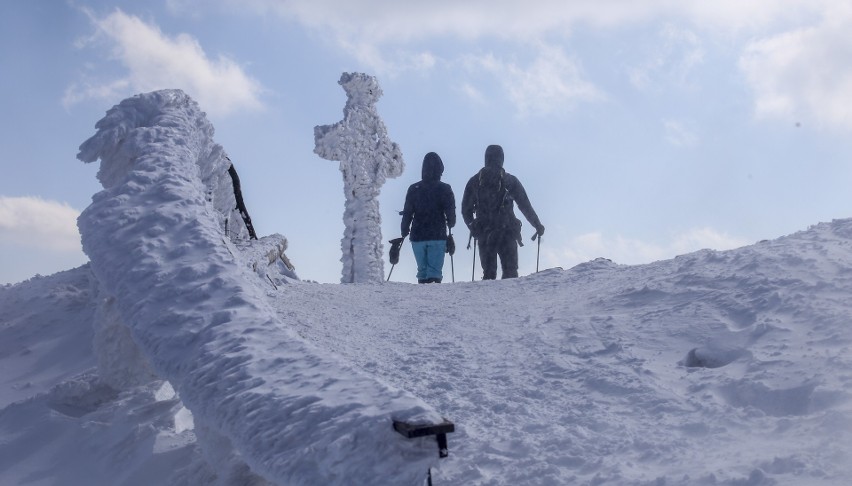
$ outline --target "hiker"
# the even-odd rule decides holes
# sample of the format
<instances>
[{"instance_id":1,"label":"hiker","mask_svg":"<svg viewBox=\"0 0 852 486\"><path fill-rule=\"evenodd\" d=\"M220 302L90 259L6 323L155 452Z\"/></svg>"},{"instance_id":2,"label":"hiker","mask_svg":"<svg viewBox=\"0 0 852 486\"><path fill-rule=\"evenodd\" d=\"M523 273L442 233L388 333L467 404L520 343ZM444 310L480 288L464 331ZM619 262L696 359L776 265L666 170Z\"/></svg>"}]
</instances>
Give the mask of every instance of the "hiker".
<instances>
[{"instance_id":1,"label":"hiker","mask_svg":"<svg viewBox=\"0 0 852 486\"><path fill-rule=\"evenodd\" d=\"M496 279L497 259L499 255L502 269L502 278L518 278L518 245L523 245L521 238L521 221L515 217L513 206L515 202L527 220L536 230L536 236L542 236L545 229L534 210L522 185L518 179L503 169L504 153L501 145L489 145L485 152L484 167L468 181L464 191L461 210L464 221L479 246L483 280Z\"/></svg>"},{"instance_id":2,"label":"hiker","mask_svg":"<svg viewBox=\"0 0 852 486\"><path fill-rule=\"evenodd\" d=\"M454 245L452 235L448 235L447 229L452 229L456 222L455 199L451 187L440 180L444 169L442 161L437 153L431 152L425 155L422 166L422 180L411 185L408 189L402 214L401 233L403 238L410 234L410 239L417 265L417 275L418 283L441 283L442 273L445 252L454 253Z\"/></svg>"}]
</instances>

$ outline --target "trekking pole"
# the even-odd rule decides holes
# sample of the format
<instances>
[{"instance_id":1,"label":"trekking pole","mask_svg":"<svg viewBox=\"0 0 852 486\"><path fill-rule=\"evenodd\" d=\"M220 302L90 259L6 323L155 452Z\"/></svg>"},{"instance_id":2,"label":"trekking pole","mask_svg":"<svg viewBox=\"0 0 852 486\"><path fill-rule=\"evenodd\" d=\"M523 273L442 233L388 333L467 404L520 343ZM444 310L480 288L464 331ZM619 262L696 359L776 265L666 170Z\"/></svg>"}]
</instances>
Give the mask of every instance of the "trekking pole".
<instances>
[{"instance_id":1,"label":"trekking pole","mask_svg":"<svg viewBox=\"0 0 852 486\"><path fill-rule=\"evenodd\" d=\"M539 264L540 250L541 240L542 236L537 233L535 233L532 238L532 240L536 240L537 238L537 247L536 268L536 273L540 272L539 271Z\"/></svg>"},{"instance_id":2,"label":"trekking pole","mask_svg":"<svg viewBox=\"0 0 852 486\"><path fill-rule=\"evenodd\" d=\"M472 237L472 232L469 237L468 246L467 244L467 249L471 249L471 239L473 242L473 253L472 274L471 280L473 283L475 276L475 268L476 246L476 239Z\"/></svg>"},{"instance_id":3,"label":"trekking pole","mask_svg":"<svg viewBox=\"0 0 852 486\"><path fill-rule=\"evenodd\" d=\"M476 238L474 238L473 245L473 254L472 273L472 277L471 281L473 282L474 281L475 273L475 268L476 250L477 242Z\"/></svg>"},{"instance_id":4,"label":"trekking pole","mask_svg":"<svg viewBox=\"0 0 852 486\"><path fill-rule=\"evenodd\" d=\"M454 274L454 262L453 257L455 250L455 244L453 236L450 228L449 234L447 240L447 252L450 256L451 266L451 270L452 282L455 283Z\"/></svg>"},{"instance_id":5,"label":"trekking pole","mask_svg":"<svg viewBox=\"0 0 852 486\"><path fill-rule=\"evenodd\" d=\"M389 280L392 274L393 270L395 266L395 264L392 264L392 266L390 270L387 278L386 281L390 281Z\"/></svg>"}]
</instances>

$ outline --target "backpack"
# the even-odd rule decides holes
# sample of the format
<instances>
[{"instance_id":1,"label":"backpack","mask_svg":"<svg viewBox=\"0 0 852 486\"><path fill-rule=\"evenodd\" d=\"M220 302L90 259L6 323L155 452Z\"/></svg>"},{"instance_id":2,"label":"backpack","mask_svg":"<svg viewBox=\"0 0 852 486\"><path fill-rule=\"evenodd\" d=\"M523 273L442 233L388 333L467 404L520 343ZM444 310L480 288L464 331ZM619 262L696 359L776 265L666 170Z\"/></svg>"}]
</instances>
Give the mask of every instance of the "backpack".
<instances>
[{"instance_id":1,"label":"backpack","mask_svg":"<svg viewBox=\"0 0 852 486\"><path fill-rule=\"evenodd\" d=\"M506 174L504 168L485 167L478 172L475 196L476 206L474 223L479 237L487 239L497 232L508 230L513 234L520 233L521 223L514 215L513 208L513 199L509 192L506 181Z\"/></svg>"},{"instance_id":2,"label":"backpack","mask_svg":"<svg viewBox=\"0 0 852 486\"><path fill-rule=\"evenodd\" d=\"M479 171L477 178L478 180L476 188L476 212L477 218L493 219L501 210L505 205L508 199L508 191L505 184L505 171L501 168L496 170L493 168L485 167Z\"/></svg>"}]
</instances>

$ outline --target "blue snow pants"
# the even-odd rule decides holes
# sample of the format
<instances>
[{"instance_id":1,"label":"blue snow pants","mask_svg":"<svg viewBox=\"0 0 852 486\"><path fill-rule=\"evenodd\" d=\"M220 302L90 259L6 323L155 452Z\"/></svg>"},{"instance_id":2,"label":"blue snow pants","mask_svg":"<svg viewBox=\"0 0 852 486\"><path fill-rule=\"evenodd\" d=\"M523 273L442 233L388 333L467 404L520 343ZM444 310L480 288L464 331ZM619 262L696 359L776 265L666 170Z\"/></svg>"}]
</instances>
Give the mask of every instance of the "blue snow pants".
<instances>
[{"instance_id":1,"label":"blue snow pants","mask_svg":"<svg viewBox=\"0 0 852 486\"><path fill-rule=\"evenodd\" d=\"M430 280L436 282L442 281L442 271L446 250L446 240L431 240L427 241L411 241L413 251L417 265L417 278L419 283L425 283Z\"/></svg>"}]
</instances>

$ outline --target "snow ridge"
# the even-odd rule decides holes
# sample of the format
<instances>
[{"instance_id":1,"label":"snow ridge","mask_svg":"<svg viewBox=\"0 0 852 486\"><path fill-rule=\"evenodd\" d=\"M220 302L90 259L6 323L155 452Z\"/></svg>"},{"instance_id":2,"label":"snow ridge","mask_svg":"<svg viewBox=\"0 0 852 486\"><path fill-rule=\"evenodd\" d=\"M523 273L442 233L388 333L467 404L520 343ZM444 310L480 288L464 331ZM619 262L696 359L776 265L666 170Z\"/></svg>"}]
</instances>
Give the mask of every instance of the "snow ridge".
<instances>
[{"instance_id":1,"label":"snow ridge","mask_svg":"<svg viewBox=\"0 0 852 486\"><path fill-rule=\"evenodd\" d=\"M261 283L249 267L239 246L224 236L223 223L234 206L223 186L228 165L223 149L212 141L213 129L195 102L179 90L164 90L132 97L113 107L97 125L98 133L83 144L78 159L89 162L102 160L98 177L104 186L78 220L84 248L101 288L101 299L109 299L153 371L170 382L193 415L200 444L223 483L328 484L370 484L381 472L383 484L416 484L438 457L433 443L405 440L391 429L392 418L424 423L441 420L438 414L418 398L369 377L305 342L289 329L267 303Z\"/></svg>"}]
</instances>

